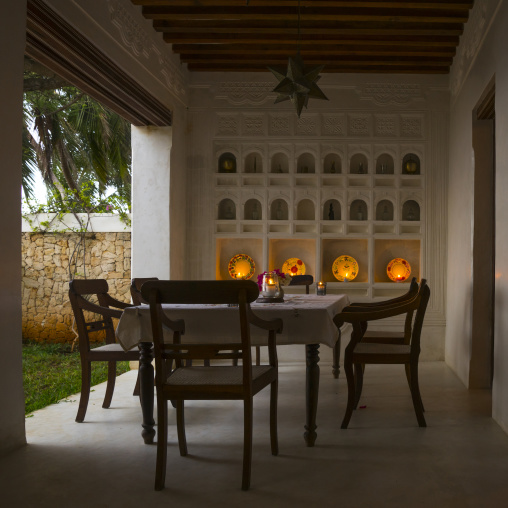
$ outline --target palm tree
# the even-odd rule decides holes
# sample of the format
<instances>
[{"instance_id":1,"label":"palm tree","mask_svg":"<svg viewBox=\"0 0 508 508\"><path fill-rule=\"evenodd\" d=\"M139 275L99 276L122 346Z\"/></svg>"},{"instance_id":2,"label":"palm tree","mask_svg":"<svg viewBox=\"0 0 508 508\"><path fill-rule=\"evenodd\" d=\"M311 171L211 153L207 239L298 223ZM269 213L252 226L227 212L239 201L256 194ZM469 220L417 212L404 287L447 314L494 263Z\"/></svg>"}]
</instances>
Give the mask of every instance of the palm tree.
<instances>
[{"instance_id":1,"label":"palm tree","mask_svg":"<svg viewBox=\"0 0 508 508\"><path fill-rule=\"evenodd\" d=\"M128 122L76 88L70 85L38 63L25 58L23 149L23 190L27 199L33 196L33 174L39 170L49 191L50 199L62 202L71 195L83 209L78 211L87 211L89 201L83 198L83 193L97 197L102 196L108 187L113 187L119 197L130 202L130 179L131 173L130 126Z\"/></svg>"}]
</instances>

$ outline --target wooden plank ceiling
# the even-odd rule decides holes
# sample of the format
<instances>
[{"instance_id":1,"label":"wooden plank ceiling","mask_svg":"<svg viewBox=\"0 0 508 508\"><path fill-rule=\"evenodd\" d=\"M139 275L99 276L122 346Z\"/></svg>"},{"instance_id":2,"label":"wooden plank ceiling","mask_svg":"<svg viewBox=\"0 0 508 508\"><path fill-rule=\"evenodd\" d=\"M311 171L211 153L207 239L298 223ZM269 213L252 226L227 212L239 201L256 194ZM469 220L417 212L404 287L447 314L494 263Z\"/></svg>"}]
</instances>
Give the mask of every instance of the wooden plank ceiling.
<instances>
[{"instance_id":1,"label":"wooden plank ceiling","mask_svg":"<svg viewBox=\"0 0 508 508\"><path fill-rule=\"evenodd\" d=\"M364 1L300 0L300 51L307 67L325 65L323 72L335 73L358 72L391 73L448 73L462 32L474 2L463 0L430 1L426 0L406 1L401 0L385 1L376 0ZM267 66L286 67L288 58L296 53L298 35L298 0L131 0L133 4L141 6L144 17L152 21L154 29L163 34L164 39L188 66L189 71L267 71Z\"/></svg>"}]
</instances>

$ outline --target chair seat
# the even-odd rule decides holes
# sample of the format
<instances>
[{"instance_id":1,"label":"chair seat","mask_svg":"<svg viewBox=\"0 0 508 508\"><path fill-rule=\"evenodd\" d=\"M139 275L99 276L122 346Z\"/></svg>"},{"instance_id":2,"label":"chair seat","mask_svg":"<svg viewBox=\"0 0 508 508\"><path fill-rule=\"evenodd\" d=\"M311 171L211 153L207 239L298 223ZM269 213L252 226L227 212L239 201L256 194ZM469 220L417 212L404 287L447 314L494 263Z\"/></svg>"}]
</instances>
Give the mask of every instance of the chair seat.
<instances>
[{"instance_id":1,"label":"chair seat","mask_svg":"<svg viewBox=\"0 0 508 508\"><path fill-rule=\"evenodd\" d=\"M128 361L135 360L139 360L139 349L136 347L126 352L119 343L115 343L113 344L108 344L92 348L88 351L88 356L92 357L97 357L96 360L102 361L106 360Z\"/></svg>"},{"instance_id":2,"label":"chair seat","mask_svg":"<svg viewBox=\"0 0 508 508\"><path fill-rule=\"evenodd\" d=\"M214 385L243 386L243 369L240 365L235 367L229 366L218 366L204 367L199 366L193 367L177 368L168 378L165 385L194 386L209 386ZM263 365L261 366L252 366L252 374L253 384L256 380L260 379L270 372L275 370L269 365Z\"/></svg>"}]
</instances>

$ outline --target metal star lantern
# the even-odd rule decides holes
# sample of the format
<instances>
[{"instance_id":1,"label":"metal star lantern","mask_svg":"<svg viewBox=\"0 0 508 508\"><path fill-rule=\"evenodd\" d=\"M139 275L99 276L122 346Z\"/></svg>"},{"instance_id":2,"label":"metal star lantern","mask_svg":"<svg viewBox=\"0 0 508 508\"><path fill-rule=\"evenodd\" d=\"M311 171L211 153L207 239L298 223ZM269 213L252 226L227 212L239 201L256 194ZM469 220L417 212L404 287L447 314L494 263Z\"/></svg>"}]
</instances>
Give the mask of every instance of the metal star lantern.
<instances>
[{"instance_id":1,"label":"metal star lantern","mask_svg":"<svg viewBox=\"0 0 508 508\"><path fill-rule=\"evenodd\" d=\"M323 65L310 69L306 69L299 52L293 57L289 57L287 71L282 71L269 67L268 68L279 80L279 84L272 90L278 94L274 104L288 100L291 100L296 110L299 119L304 106L307 108L309 98L313 98L321 100L329 100L316 83L320 78L319 74L324 67Z\"/></svg>"}]
</instances>

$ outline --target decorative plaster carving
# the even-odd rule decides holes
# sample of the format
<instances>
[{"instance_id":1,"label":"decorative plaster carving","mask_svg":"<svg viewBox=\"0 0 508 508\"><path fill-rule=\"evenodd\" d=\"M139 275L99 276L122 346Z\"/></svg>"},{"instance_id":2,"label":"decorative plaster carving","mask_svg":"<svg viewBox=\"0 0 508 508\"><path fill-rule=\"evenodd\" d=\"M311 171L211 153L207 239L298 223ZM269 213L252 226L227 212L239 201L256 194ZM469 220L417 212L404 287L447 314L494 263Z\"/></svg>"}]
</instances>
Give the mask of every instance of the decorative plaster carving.
<instances>
[{"instance_id":1,"label":"decorative plaster carving","mask_svg":"<svg viewBox=\"0 0 508 508\"><path fill-rule=\"evenodd\" d=\"M397 126L396 117L393 115L375 115L375 136L384 137L392 137L396 136L397 132Z\"/></svg>"},{"instance_id":2,"label":"decorative plaster carving","mask_svg":"<svg viewBox=\"0 0 508 508\"><path fill-rule=\"evenodd\" d=\"M305 135L313 135L313 136L317 135L317 122L315 117L310 117L302 117L297 120L297 133Z\"/></svg>"},{"instance_id":3,"label":"decorative plaster carving","mask_svg":"<svg viewBox=\"0 0 508 508\"><path fill-rule=\"evenodd\" d=\"M345 115L328 115L324 114L323 117L323 132L325 135L344 136L345 134Z\"/></svg>"},{"instance_id":4,"label":"decorative plaster carving","mask_svg":"<svg viewBox=\"0 0 508 508\"><path fill-rule=\"evenodd\" d=\"M245 135L264 135L264 117L260 115L245 115L243 118L243 126L242 133Z\"/></svg>"},{"instance_id":5,"label":"decorative plaster carving","mask_svg":"<svg viewBox=\"0 0 508 508\"><path fill-rule=\"evenodd\" d=\"M376 105L399 104L408 104L411 100L423 99L422 90L420 84L398 83L366 83L359 91L360 98L363 100L372 100Z\"/></svg>"},{"instance_id":6,"label":"decorative plaster carving","mask_svg":"<svg viewBox=\"0 0 508 508\"><path fill-rule=\"evenodd\" d=\"M258 105L274 97L270 93L274 87L273 83L267 82L221 82L219 86L219 91L215 98L225 98L230 104L239 105L245 104Z\"/></svg>"},{"instance_id":7,"label":"decorative plaster carving","mask_svg":"<svg viewBox=\"0 0 508 508\"><path fill-rule=\"evenodd\" d=\"M270 115L270 123L269 130L271 135L290 135L291 125L290 117L287 115L281 116L283 115Z\"/></svg>"},{"instance_id":8,"label":"decorative plaster carving","mask_svg":"<svg viewBox=\"0 0 508 508\"><path fill-rule=\"evenodd\" d=\"M179 67L168 55L162 53L160 49L155 45L143 27L125 8L119 0L107 0L112 24L116 27L125 46L131 50L133 54L137 57L141 55L148 59L152 51L157 58L160 66L160 71L167 86L177 95L185 95L186 91L186 84L184 76Z\"/></svg>"},{"instance_id":9,"label":"decorative plaster carving","mask_svg":"<svg viewBox=\"0 0 508 508\"><path fill-rule=\"evenodd\" d=\"M217 135L221 136L228 135L239 135L239 124L238 115L218 115L217 128Z\"/></svg>"},{"instance_id":10,"label":"decorative plaster carving","mask_svg":"<svg viewBox=\"0 0 508 508\"><path fill-rule=\"evenodd\" d=\"M456 96L467 76L482 44L483 39L487 32L498 8L502 2L498 0L476 0L469 14L469 19L465 26L450 72L451 80L450 78L452 96Z\"/></svg>"},{"instance_id":11,"label":"decorative plaster carving","mask_svg":"<svg viewBox=\"0 0 508 508\"><path fill-rule=\"evenodd\" d=\"M362 114L352 114L348 116L348 122L349 134L353 136L368 136L370 133L370 115Z\"/></svg>"},{"instance_id":12,"label":"decorative plaster carving","mask_svg":"<svg viewBox=\"0 0 508 508\"><path fill-rule=\"evenodd\" d=\"M400 122L401 124L401 137L422 137L423 132L422 125L422 121L421 117L411 116L401 116Z\"/></svg>"}]
</instances>

